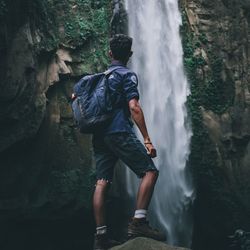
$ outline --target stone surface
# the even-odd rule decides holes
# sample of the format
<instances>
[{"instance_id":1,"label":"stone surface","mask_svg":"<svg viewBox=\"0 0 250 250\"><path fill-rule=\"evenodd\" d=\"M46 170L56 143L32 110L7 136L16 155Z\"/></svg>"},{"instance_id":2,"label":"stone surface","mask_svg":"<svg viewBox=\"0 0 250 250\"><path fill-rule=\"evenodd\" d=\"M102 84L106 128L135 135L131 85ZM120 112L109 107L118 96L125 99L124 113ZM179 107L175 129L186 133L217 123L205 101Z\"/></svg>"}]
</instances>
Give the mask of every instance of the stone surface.
<instances>
[{"instance_id":1,"label":"stone surface","mask_svg":"<svg viewBox=\"0 0 250 250\"><path fill-rule=\"evenodd\" d=\"M136 238L127 242L122 245L111 248L113 250L189 250L186 248L177 247L173 246L170 246L164 243L147 238L143 238L139 237L140 238Z\"/></svg>"},{"instance_id":2,"label":"stone surface","mask_svg":"<svg viewBox=\"0 0 250 250\"><path fill-rule=\"evenodd\" d=\"M199 79L199 86L203 89L199 97L202 104L200 108L202 116L204 129L208 136L207 142L196 154L203 155L201 160L194 170L195 181L197 186L197 197L195 211L194 249L209 249L217 250L228 249L227 236L231 234L238 228L250 231L250 204L249 200L250 190L250 150L250 109L249 100L250 78L249 70L250 56L249 46L250 28L249 1L217 0L208 1L204 0L182 0L181 4L188 21L189 33L193 35L193 40L199 48L195 50L194 56L204 59L205 63L198 65L196 79ZM208 92L212 79L217 85L216 90ZM215 60L222 62L220 67L214 65ZM215 71L216 79L210 77ZM205 98L209 99L210 103L204 102ZM221 104L216 106L216 102ZM217 95L220 90L221 94Z\"/></svg>"},{"instance_id":3,"label":"stone surface","mask_svg":"<svg viewBox=\"0 0 250 250\"><path fill-rule=\"evenodd\" d=\"M0 122L1 122L0 137L0 152L12 145L16 142L34 135L37 132L44 117L46 108L46 98L44 92L40 91L39 86L36 80L36 67L37 63L36 56L33 50L29 49L34 45L33 38L32 38L30 25L27 23L18 30L11 41L11 45L8 50L5 62L7 69L3 73L1 70L1 81L0 85L1 89Z\"/></svg>"},{"instance_id":4,"label":"stone surface","mask_svg":"<svg viewBox=\"0 0 250 250\"><path fill-rule=\"evenodd\" d=\"M0 244L2 250L23 249L91 249L94 229L94 222L91 209L91 201L95 178L92 158L91 135L80 135L75 126L69 101L74 83L79 80L82 75L102 70L108 65L107 41L109 10L107 1L62 1L36 0L32 1L20 0L14 1L0 0L0 90L0 239Z\"/></svg>"},{"instance_id":5,"label":"stone surface","mask_svg":"<svg viewBox=\"0 0 250 250\"><path fill-rule=\"evenodd\" d=\"M107 39L105 31L108 27L106 17L110 11L104 2L92 3L92 1L65 1L55 2L38 0L30 2L19 0L14 3L9 1L2 0L0 4L0 20L2 24L0 28L0 47L1 51L0 66L0 89L0 187L0 217L9 216L16 216L39 217L39 213L44 217L50 217L50 212L60 211L72 214L79 209L84 207L89 209L91 192L93 188L94 172L92 166L91 137L87 135L80 135L75 126L69 101L74 83L83 75L97 71L96 59L98 55L98 67L102 68L108 63L107 56L103 56L107 48ZM88 30L88 24L93 30ZM95 18L97 12L99 19ZM98 33L100 28L103 33ZM94 40L97 36L99 40Z\"/></svg>"}]
</instances>

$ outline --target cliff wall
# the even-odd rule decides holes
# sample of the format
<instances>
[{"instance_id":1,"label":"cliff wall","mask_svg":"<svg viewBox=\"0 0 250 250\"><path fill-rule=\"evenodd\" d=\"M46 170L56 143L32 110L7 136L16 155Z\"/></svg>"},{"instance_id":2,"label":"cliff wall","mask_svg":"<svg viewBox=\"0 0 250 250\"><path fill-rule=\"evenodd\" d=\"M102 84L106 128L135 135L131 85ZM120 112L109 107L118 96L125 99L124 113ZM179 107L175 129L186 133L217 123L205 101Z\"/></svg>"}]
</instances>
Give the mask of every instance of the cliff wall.
<instances>
[{"instance_id":1,"label":"cliff wall","mask_svg":"<svg viewBox=\"0 0 250 250\"><path fill-rule=\"evenodd\" d=\"M82 75L103 70L108 64L108 50L109 22L111 18L112 6L110 1L94 1L88 0L60 1L38 0L32 1L20 0L14 1L0 0L0 49L1 53L0 64L0 202L0 241L1 249L15 249L20 246L24 249L72 249L90 249L94 229L93 218L91 212L91 197L95 179L91 153L91 136L80 136L74 125L69 99L73 85Z\"/></svg>"},{"instance_id":2,"label":"cliff wall","mask_svg":"<svg viewBox=\"0 0 250 250\"><path fill-rule=\"evenodd\" d=\"M182 31L185 67L190 81L192 94L189 99L188 105L192 119L194 135L192 139L192 146L190 160L190 164L192 168L197 192L194 215L195 223L193 249L228 249L227 235L232 234L238 228L250 231L250 202L249 198L250 190L250 142L250 76L249 71L250 53L249 49L250 28L249 24L250 18L250 5L248 1L221 0L217 1L191 0L182 0L181 4L183 19Z\"/></svg>"}]
</instances>

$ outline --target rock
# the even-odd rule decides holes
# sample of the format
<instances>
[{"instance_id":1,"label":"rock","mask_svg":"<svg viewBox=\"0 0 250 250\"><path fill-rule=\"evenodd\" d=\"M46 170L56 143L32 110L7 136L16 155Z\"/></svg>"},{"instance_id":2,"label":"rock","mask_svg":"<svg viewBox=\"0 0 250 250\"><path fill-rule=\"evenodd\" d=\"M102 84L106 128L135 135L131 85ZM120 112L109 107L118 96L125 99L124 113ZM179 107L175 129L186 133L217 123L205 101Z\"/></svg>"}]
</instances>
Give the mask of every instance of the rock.
<instances>
[{"instance_id":1,"label":"rock","mask_svg":"<svg viewBox=\"0 0 250 250\"><path fill-rule=\"evenodd\" d=\"M106 17L110 16L109 2L78 1L77 5L71 1L33 1L19 0L15 1L1 0L0 5L0 48L1 52L0 63L0 197L0 244L3 249L37 249L37 242L42 242L39 249L91 249L94 226L94 221L91 212L91 200L95 179L92 158L91 135L81 135L74 124L71 107L69 101L73 86L83 74L96 72L98 67L104 70L109 62L106 44L108 31L108 21ZM58 241L53 238L52 242L42 239L39 230L43 228L47 233L47 227L51 231L51 235L67 227L76 229L76 233L65 233ZM32 237L26 237L33 227L37 229ZM8 239L19 238L23 240L9 241ZM64 244L62 239L67 239L68 243ZM87 237L82 239L81 232ZM79 234L78 240L74 237ZM77 243L80 247L76 248Z\"/></svg>"},{"instance_id":2,"label":"rock","mask_svg":"<svg viewBox=\"0 0 250 250\"><path fill-rule=\"evenodd\" d=\"M194 216L194 231L193 246L194 250L204 249L223 250L228 248L227 236L239 227L250 230L250 203L249 199L250 193L250 186L249 182L250 176L250 149L250 97L249 93L250 85L249 63L250 59L249 47L250 43L248 38L250 35L249 0L234 1L230 0L182 0L181 4L188 22L188 36L193 38L193 45L194 57L206 62L195 68L191 81L196 78L197 84L192 86L195 96L199 98L197 109L202 118L199 126L194 122L194 142L203 142L197 149L197 145L193 145L191 154L199 159L192 167L196 186L197 194Z\"/></svg>"},{"instance_id":3,"label":"rock","mask_svg":"<svg viewBox=\"0 0 250 250\"><path fill-rule=\"evenodd\" d=\"M66 64L72 62L72 58L70 54L70 51L64 48L60 48L62 49L58 49L55 53L50 53L49 58L49 60L44 62L40 62L38 69L37 76L37 80L39 84L39 85L43 86L43 91L47 92L48 88L52 85L59 82L60 80L60 75L69 75L72 73L70 67Z\"/></svg>"},{"instance_id":4,"label":"rock","mask_svg":"<svg viewBox=\"0 0 250 250\"><path fill-rule=\"evenodd\" d=\"M190 249L180 247L170 246L162 242L156 241L152 239L139 237L132 240L128 241L122 245L111 248L113 250L188 250Z\"/></svg>"},{"instance_id":5,"label":"rock","mask_svg":"<svg viewBox=\"0 0 250 250\"><path fill-rule=\"evenodd\" d=\"M17 142L35 135L39 128L44 117L46 108L46 100L45 93L41 89L40 85L37 82L36 77L37 59L34 51L31 49L34 45L30 23L25 23L15 34L8 50L6 61L4 63L7 68L6 72L2 72L0 85L1 89L0 121L1 125L0 138L0 152L9 147Z\"/></svg>"},{"instance_id":6,"label":"rock","mask_svg":"<svg viewBox=\"0 0 250 250\"><path fill-rule=\"evenodd\" d=\"M110 22L112 35L120 33L126 34L128 31L127 22L128 24L127 15L124 4L124 0L114 0L112 1L113 9L113 14Z\"/></svg>"}]
</instances>

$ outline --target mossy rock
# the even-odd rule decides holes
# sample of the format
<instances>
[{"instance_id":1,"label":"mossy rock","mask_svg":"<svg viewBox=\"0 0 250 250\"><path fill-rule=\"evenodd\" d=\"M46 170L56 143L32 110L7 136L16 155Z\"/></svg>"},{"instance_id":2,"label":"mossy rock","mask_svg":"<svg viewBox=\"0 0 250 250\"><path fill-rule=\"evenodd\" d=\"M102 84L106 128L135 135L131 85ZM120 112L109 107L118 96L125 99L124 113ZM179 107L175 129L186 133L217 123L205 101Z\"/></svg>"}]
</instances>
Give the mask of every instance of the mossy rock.
<instances>
[{"instance_id":1,"label":"mossy rock","mask_svg":"<svg viewBox=\"0 0 250 250\"><path fill-rule=\"evenodd\" d=\"M122 245L111 248L113 250L154 250L190 250L186 248L174 247L176 246L170 246L165 243L157 241L152 239L139 237L132 240L128 241Z\"/></svg>"}]
</instances>

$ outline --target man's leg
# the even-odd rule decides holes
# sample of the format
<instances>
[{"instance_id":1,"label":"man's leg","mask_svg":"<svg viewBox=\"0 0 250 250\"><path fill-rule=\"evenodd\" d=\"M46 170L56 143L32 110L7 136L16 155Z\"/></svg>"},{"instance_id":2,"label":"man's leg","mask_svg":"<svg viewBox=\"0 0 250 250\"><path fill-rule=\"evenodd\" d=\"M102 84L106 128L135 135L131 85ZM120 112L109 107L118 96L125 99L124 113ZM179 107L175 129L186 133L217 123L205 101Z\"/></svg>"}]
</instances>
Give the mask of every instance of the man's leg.
<instances>
[{"instance_id":1,"label":"man's leg","mask_svg":"<svg viewBox=\"0 0 250 250\"><path fill-rule=\"evenodd\" d=\"M96 224L96 232L94 246L94 250L105 250L120 244L119 242L108 239L106 221L105 216L106 218L105 209L105 205L106 197L110 183L106 180L102 179L97 181L95 190L93 198L93 203L94 213Z\"/></svg>"},{"instance_id":2,"label":"man's leg","mask_svg":"<svg viewBox=\"0 0 250 250\"><path fill-rule=\"evenodd\" d=\"M137 199L136 209L138 210L141 209L147 210L154 190L154 187L158 177L158 171L148 171L143 177L141 181L141 183L138 190Z\"/></svg>"},{"instance_id":3,"label":"man's leg","mask_svg":"<svg viewBox=\"0 0 250 250\"><path fill-rule=\"evenodd\" d=\"M155 184L157 180L158 175L158 171L154 164L154 163L147 153L146 149L138 139L134 133L121 133L112 135L107 138L106 143L110 150L127 165L128 165L133 172L137 174L138 177L143 177L138 191L136 208L135 215L128 227L128 237L147 237L159 240L165 241L166 239L165 235L158 231L151 228L146 220L147 209L149 205L153 192Z\"/></svg>"},{"instance_id":4,"label":"man's leg","mask_svg":"<svg viewBox=\"0 0 250 250\"><path fill-rule=\"evenodd\" d=\"M96 164L96 171L97 179L96 186L93 197L93 205L94 215L96 223L96 232L94 246L94 250L105 250L113 246L118 244L118 242L111 241L108 237L107 231L106 220L106 213L105 208L106 198L108 191L109 187L111 184L113 175L114 167L118 159L106 146L103 138L93 136L93 142L94 152Z\"/></svg>"},{"instance_id":5,"label":"man's leg","mask_svg":"<svg viewBox=\"0 0 250 250\"><path fill-rule=\"evenodd\" d=\"M166 240L165 234L160 232L157 230L151 228L148 223L146 219L148 206L149 206L154 189L154 187L158 177L158 171L156 170L154 171L150 170L152 171L147 171L145 175L142 178L142 180L138 190L137 199L136 209L135 214L128 226L128 236L129 238L138 237L147 237L162 241Z\"/></svg>"},{"instance_id":6,"label":"man's leg","mask_svg":"<svg viewBox=\"0 0 250 250\"><path fill-rule=\"evenodd\" d=\"M97 180L96 186L93 197L93 203L94 215L96 223L97 228L100 227L106 226L105 217L105 200L109 185L109 182L103 179L99 180Z\"/></svg>"},{"instance_id":7,"label":"man's leg","mask_svg":"<svg viewBox=\"0 0 250 250\"><path fill-rule=\"evenodd\" d=\"M108 238L106 222L106 211L105 206L107 193L110 185L109 181L102 179L101 180L97 180L95 191L93 197L93 203L94 215L96 223L96 232L94 246L94 250L105 250L120 244L119 242L112 240Z\"/></svg>"}]
</instances>

